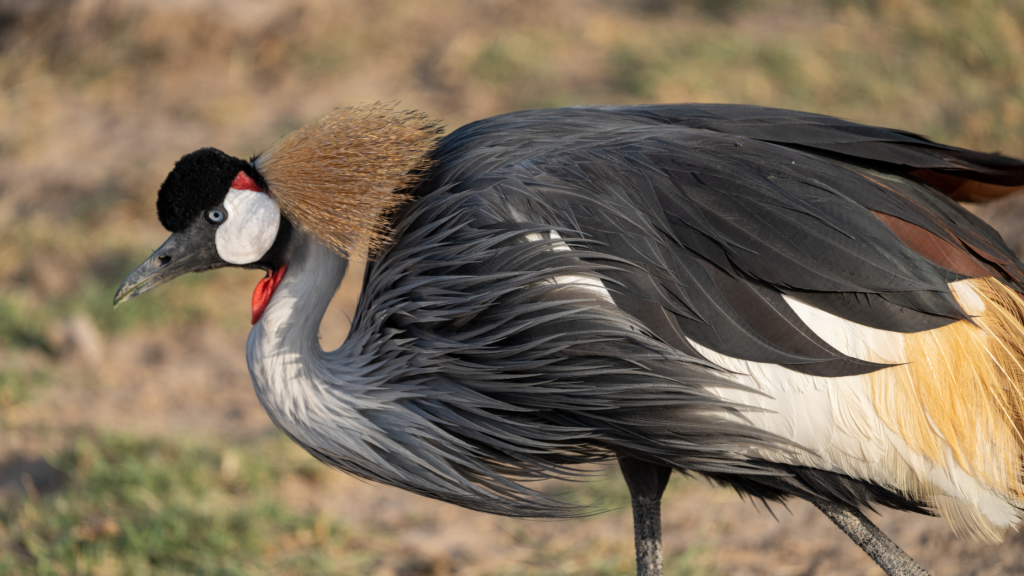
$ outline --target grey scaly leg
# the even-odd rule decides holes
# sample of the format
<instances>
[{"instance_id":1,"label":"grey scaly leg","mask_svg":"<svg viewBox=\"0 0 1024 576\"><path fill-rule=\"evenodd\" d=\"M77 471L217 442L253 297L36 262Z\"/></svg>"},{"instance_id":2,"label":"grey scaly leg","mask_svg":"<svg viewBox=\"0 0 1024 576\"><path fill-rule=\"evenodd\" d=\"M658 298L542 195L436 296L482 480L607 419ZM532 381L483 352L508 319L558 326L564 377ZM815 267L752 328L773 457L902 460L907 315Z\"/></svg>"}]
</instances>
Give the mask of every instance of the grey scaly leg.
<instances>
[{"instance_id":1,"label":"grey scaly leg","mask_svg":"<svg viewBox=\"0 0 1024 576\"><path fill-rule=\"evenodd\" d=\"M817 507L857 544L890 576L929 576L926 571L892 541L857 509L820 499L810 501Z\"/></svg>"},{"instance_id":2,"label":"grey scaly leg","mask_svg":"<svg viewBox=\"0 0 1024 576\"><path fill-rule=\"evenodd\" d=\"M634 525L638 576L662 576L661 524L660 515L660 501L671 473L672 468L638 460L630 457L619 456L619 464L631 494Z\"/></svg>"}]
</instances>

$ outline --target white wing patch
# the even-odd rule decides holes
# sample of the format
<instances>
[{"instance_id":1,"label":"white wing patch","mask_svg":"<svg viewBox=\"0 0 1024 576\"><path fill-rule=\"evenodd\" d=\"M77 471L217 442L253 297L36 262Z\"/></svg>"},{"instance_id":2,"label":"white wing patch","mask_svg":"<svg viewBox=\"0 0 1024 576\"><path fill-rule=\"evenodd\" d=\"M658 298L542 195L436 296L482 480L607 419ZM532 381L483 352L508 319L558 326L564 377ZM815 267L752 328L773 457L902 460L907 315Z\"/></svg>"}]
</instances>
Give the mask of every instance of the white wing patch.
<instances>
[{"instance_id":1,"label":"white wing patch","mask_svg":"<svg viewBox=\"0 0 1024 576\"><path fill-rule=\"evenodd\" d=\"M1021 514L1012 502L963 470L947 447L945 462L937 463L911 448L899 434L887 427L876 411L871 396L872 374L831 378L806 375L774 364L747 361L723 355L690 340L690 344L707 360L733 373L733 379L749 389L708 388L720 398L751 407L735 419L798 443L805 451L751 449L751 457L841 473L923 500L948 520L956 531L998 542L1002 531L1020 521ZM903 336L852 322L785 296L786 301L809 328L838 351L850 357L895 365L907 362ZM546 280L552 284L577 286L598 296L602 301L615 302L599 278L565 274ZM978 314L985 306L969 286L963 282L950 285L969 314ZM534 242L553 240L552 251L567 251L572 249L554 230L547 233L529 233L525 239Z\"/></svg>"},{"instance_id":2,"label":"white wing patch","mask_svg":"<svg viewBox=\"0 0 1024 576\"><path fill-rule=\"evenodd\" d=\"M275 201L267 193L248 190L230 189L225 199L224 206L227 216L216 232L216 246L218 253L223 260L232 264L249 264L257 261L270 250L276 238L280 224L280 211Z\"/></svg>"},{"instance_id":3,"label":"white wing patch","mask_svg":"<svg viewBox=\"0 0 1024 576\"><path fill-rule=\"evenodd\" d=\"M708 389L723 399L753 407L742 415L753 426L793 441L806 448L805 452L778 452L757 449L754 455L768 460L835 471L922 498L933 506L957 528L991 540L998 540L1000 530L1019 522L1019 513L1005 498L967 473L948 452L946 462L940 465L911 449L899 434L887 427L877 413L871 399L872 375L863 375L831 378L810 376L773 364L746 361L715 352L690 340L699 353L710 361L733 373L736 381L764 394L729 388ZM857 324L786 297L787 301L800 318L820 337L842 353L860 359L898 364L906 361L902 335ZM959 295L966 289L954 283L953 288ZM968 310L976 305L969 299Z\"/></svg>"},{"instance_id":4,"label":"white wing patch","mask_svg":"<svg viewBox=\"0 0 1024 576\"><path fill-rule=\"evenodd\" d=\"M549 282L559 285L573 285L598 295L600 299L613 304L613 299L601 280L597 278L577 275L561 275L552 277ZM558 252L571 250L570 246L565 242L561 238L557 231L552 230L548 233L551 240L559 240L552 244L552 250ZM532 242L536 242L546 240L541 233L531 233L526 235L526 239Z\"/></svg>"}]
</instances>

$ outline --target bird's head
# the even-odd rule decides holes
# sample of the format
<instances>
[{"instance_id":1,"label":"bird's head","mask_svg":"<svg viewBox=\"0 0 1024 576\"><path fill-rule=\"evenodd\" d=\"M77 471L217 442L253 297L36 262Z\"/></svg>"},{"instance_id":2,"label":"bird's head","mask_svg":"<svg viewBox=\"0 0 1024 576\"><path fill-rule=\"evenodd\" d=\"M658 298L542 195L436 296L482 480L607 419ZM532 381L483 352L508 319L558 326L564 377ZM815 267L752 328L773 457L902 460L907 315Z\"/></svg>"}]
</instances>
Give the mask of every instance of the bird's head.
<instances>
[{"instance_id":1,"label":"bird's head","mask_svg":"<svg viewBox=\"0 0 1024 576\"><path fill-rule=\"evenodd\" d=\"M428 165L427 154L435 144L439 128L421 114L396 111L390 106L373 105L336 110L311 122L280 140L266 152L246 161L209 147L182 156L159 189L157 204L158 218L172 236L123 281L113 300L116 306L186 273L233 267L267 270L268 274L260 283L253 298L253 323L258 319L287 270L288 244L296 228L310 235L346 258L358 257L383 244L387 237L387 216L406 196L396 192L409 187Z\"/></svg>"},{"instance_id":2,"label":"bird's head","mask_svg":"<svg viewBox=\"0 0 1024 576\"><path fill-rule=\"evenodd\" d=\"M157 208L159 220L172 234L154 253L124 280L114 299L115 305L129 300L188 272L200 272L228 266L265 269L268 273L254 296L253 309L255 323L286 270L285 248L291 235L292 225L282 213L277 201L268 193L266 181L252 164L212 148L204 148L181 157L165 180L158 193Z\"/></svg>"}]
</instances>

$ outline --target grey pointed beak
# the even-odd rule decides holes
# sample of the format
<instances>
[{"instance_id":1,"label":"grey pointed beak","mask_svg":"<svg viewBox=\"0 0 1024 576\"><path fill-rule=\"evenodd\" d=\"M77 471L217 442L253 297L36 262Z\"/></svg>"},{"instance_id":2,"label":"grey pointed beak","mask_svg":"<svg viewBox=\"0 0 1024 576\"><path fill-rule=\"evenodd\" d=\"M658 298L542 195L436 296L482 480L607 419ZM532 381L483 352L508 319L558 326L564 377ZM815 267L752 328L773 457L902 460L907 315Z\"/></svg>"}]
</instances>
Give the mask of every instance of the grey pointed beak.
<instances>
[{"instance_id":1,"label":"grey pointed beak","mask_svg":"<svg viewBox=\"0 0 1024 576\"><path fill-rule=\"evenodd\" d=\"M218 256L212 235L203 233L193 228L172 234L152 255L125 278L114 297L113 303L115 307L188 272L197 272L221 267L229 265Z\"/></svg>"}]
</instances>

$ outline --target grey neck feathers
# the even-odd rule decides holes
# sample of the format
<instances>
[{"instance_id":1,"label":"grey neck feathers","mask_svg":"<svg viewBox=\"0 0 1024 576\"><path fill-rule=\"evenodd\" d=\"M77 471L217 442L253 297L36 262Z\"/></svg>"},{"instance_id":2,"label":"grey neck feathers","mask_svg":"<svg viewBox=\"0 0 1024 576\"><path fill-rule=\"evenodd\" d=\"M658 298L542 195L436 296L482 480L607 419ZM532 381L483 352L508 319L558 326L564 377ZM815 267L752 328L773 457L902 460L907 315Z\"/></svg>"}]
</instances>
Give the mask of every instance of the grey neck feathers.
<instances>
[{"instance_id":1,"label":"grey neck feathers","mask_svg":"<svg viewBox=\"0 0 1024 576\"><path fill-rule=\"evenodd\" d=\"M584 289L552 281L552 274L575 276L594 273L592 267L554 239L552 250L533 250L530 243L505 247L488 232L469 230L455 219L436 219L443 224L412 230L373 263L348 337L339 349L325 353L318 341L319 324L346 271L348 262L297 229L291 243L287 273L248 339L248 361L257 396L276 425L320 461L358 476L473 509L512 516L572 516L587 510L526 487L520 480L578 476L575 466L607 459L612 453L643 454L674 467L713 472L749 471L751 466L735 457L737 444L774 445L746 424L722 419L723 403L705 392L703 386L717 378L702 360L682 355L634 328L634 322L584 284ZM526 253L517 260L520 270L484 266L492 257L501 260L502 250ZM712 427L720 435L719 446L705 438ZM702 437L701 449L694 449L693 437ZM544 233L527 229L513 234Z\"/></svg>"},{"instance_id":2,"label":"grey neck feathers","mask_svg":"<svg viewBox=\"0 0 1024 576\"><path fill-rule=\"evenodd\" d=\"M461 441L440 429L430 417L411 405L426 396L437 396L440 392L427 390L408 374L419 372L402 343L393 339L394 331L381 331L374 321L361 322L358 312L351 333L339 349L327 352L319 346L319 324L347 269L347 261L298 230L290 248L288 269L260 321L251 330L246 355L257 396L276 425L311 454L331 466L368 479L400 487L424 495L481 509L494 497L473 482L476 476L487 472L484 465L467 460ZM372 295L363 294L368 306L375 307Z\"/></svg>"},{"instance_id":3,"label":"grey neck feathers","mask_svg":"<svg viewBox=\"0 0 1024 576\"><path fill-rule=\"evenodd\" d=\"M248 364L258 398L276 425L315 457L329 465L358 476L478 510L514 516L564 516L580 512L576 506L562 504L504 477L506 473L537 478L568 475L567 464L593 460L596 456L584 448L584 454L561 456L566 436L579 436L586 431L571 428L546 442L535 435L562 429L558 425L542 424L525 413L520 424L489 413L490 408L516 409L458 384L437 367L436 351L419 349L406 332L381 324L390 305L392 313L411 303L376 285L363 293L350 335L338 350L324 352L318 341L319 324L346 271L348 262L300 231L295 231L287 271L263 315L251 331L247 348ZM521 442L523 463L494 464L499 449L514 451ZM469 366L460 380L481 374L480 369ZM469 436L478 438L479 447L465 441ZM395 279L403 275L394 270L384 274Z\"/></svg>"},{"instance_id":4,"label":"grey neck feathers","mask_svg":"<svg viewBox=\"0 0 1024 576\"><path fill-rule=\"evenodd\" d=\"M319 324L346 271L348 262L302 232L295 231L291 247L287 271L261 319L251 330L247 347L247 358L257 396L272 419L281 429L304 445L322 442L323 425L337 422L336 416L331 416L324 402L339 397L329 391L331 387L345 387L346 364L332 361L340 350L333 353L325 352L319 344Z\"/></svg>"}]
</instances>

